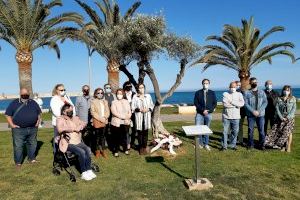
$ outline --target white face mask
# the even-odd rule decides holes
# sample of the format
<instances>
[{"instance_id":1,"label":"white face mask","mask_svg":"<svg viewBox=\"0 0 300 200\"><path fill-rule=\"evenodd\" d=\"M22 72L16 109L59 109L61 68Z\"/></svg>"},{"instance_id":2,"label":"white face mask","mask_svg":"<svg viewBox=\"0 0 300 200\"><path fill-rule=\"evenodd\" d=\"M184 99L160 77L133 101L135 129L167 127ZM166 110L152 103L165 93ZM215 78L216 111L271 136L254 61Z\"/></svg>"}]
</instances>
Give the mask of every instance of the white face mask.
<instances>
[{"instance_id":1,"label":"white face mask","mask_svg":"<svg viewBox=\"0 0 300 200\"><path fill-rule=\"evenodd\" d=\"M290 95L290 91L285 90L284 92L283 90L283 94L287 97Z\"/></svg>"},{"instance_id":2,"label":"white face mask","mask_svg":"<svg viewBox=\"0 0 300 200\"><path fill-rule=\"evenodd\" d=\"M61 91L60 94L60 96L64 97L66 94L66 92L65 91Z\"/></svg>"},{"instance_id":3,"label":"white face mask","mask_svg":"<svg viewBox=\"0 0 300 200\"><path fill-rule=\"evenodd\" d=\"M123 99L123 95L122 94L118 94L117 97L118 100L122 100Z\"/></svg>"},{"instance_id":4,"label":"white face mask","mask_svg":"<svg viewBox=\"0 0 300 200\"><path fill-rule=\"evenodd\" d=\"M236 88L238 90L242 87L238 85Z\"/></svg>"},{"instance_id":5,"label":"white face mask","mask_svg":"<svg viewBox=\"0 0 300 200\"><path fill-rule=\"evenodd\" d=\"M95 96L99 99L102 99L103 98L103 94L98 94Z\"/></svg>"},{"instance_id":6,"label":"white face mask","mask_svg":"<svg viewBox=\"0 0 300 200\"><path fill-rule=\"evenodd\" d=\"M145 92L145 90L143 89L139 89L139 93L142 94L146 93Z\"/></svg>"},{"instance_id":7,"label":"white face mask","mask_svg":"<svg viewBox=\"0 0 300 200\"><path fill-rule=\"evenodd\" d=\"M209 89L209 84L203 84L203 88L206 90Z\"/></svg>"},{"instance_id":8,"label":"white face mask","mask_svg":"<svg viewBox=\"0 0 300 200\"><path fill-rule=\"evenodd\" d=\"M232 93L236 92L237 89L235 88L230 88L230 90Z\"/></svg>"},{"instance_id":9,"label":"white face mask","mask_svg":"<svg viewBox=\"0 0 300 200\"><path fill-rule=\"evenodd\" d=\"M266 85L266 89L270 91L272 90L272 85L270 84L268 85Z\"/></svg>"}]
</instances>

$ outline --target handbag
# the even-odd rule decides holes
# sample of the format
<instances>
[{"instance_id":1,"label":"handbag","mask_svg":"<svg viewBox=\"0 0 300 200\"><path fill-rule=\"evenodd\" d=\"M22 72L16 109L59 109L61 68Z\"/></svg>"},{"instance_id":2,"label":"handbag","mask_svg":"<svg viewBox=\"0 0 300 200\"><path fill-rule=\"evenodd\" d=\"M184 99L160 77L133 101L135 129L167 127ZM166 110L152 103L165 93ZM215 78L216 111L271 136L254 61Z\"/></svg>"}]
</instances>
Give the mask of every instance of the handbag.
<instances>
[{"instance_id":1,"label":"handbag","mask_svg":"<svg viewBox=\"0 0 300 200\"><path fill-rule=\"evenodd\" d=\"M93 118L93 122L91 123L93 123L93 127L96 128L102 128L106 126L106 125L107 124L103 123L95 118Z\"/></svg>"}]
</instances>

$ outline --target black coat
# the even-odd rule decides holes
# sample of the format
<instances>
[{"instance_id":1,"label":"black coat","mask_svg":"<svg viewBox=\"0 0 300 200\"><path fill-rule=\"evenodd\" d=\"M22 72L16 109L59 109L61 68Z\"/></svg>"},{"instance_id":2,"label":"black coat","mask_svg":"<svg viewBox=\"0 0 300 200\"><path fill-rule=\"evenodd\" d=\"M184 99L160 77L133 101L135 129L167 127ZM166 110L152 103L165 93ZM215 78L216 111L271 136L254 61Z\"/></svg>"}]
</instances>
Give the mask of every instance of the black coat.
<instances>
[{"instance_id":1,"label":"black coat","mask_svg":"<svg viewBox=\"0 0 300 200\"><path fill-rule=\"evenodd\" d=\"M195 93L194 100L194 104L196 107L197 113L204 115L203 114L204 110L208 110L209 113L212 113L216 107L217 105L217 101L216 96L214 91L210 90L207 91L206 105L205 106L204 95L204 90L202 89Z\"/></svg>"}]
</instances>

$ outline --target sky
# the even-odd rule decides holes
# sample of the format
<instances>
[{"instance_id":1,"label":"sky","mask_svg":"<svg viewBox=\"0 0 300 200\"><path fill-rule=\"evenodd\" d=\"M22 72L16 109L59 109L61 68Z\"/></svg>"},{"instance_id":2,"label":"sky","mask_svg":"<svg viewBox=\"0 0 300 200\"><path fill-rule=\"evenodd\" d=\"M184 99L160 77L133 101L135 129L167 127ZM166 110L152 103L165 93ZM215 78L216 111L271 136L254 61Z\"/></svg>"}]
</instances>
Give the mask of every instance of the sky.
<instances>
[{"instance_id":1,"label":"sky","mask_svg":"<svg viewBox=\"0 0 300 200\"><path fill-rule=\"evenodd\" d=\"M300 14L299 10L300 5L300 1L296 0L275 1L263 0L254 0L250 1L242 0L211 1L197 0L141 0L142 4L138 10L138 13L148 14L153 15L162 13L166 19L168 30L180 36L188 36L201 46L209 44L205 39L210 35L221 35L224 24L230 24L240 26L242 19L248 19L253 15L255 25L263 33L267 31L274 26L280 25L285 27L285 32L279 32L272 35L266 40L265 44L277 42L284 42L288 41L293 42L296 46L293 51L297 57L300 57L300 29L299 24ZM61 60L57 59L55 52L47 48L48 47L39 49L34 52L34 59L32 67L33 73L33 92L46 93L50 92L56 83L63 83L68 91L81 91L81 86L88 83L88 54L85 44L68 41L60 45L61 53ZM280 87L285 84L289 84L295 87L300 87L299 75L300 73L300 60L293 65L288 57L278 56L273 59L273 64L262 63L255 67L251 75L257 77L261 87L267 79L272 79L275 87ZM211 81L211 88L216 89L226 89L231 81L238 79L237 72L222 66L216 66L202 73L203 64L188 69L178 91L192 91L201 88L201 80L208 77ZM0 83L0 94L17 94L19 86L17 64L15 61L15 56L16 50L6 43L0 40L1 51L0 52L0 66L1 70ZM164 57L160 57L152 62L155 71L162 91L167 90L173 85L179 70L179 64ZM101 87L107 82L106 61L96 53L91 57L92 69L92 88ZM89 20L81 8L72 0L63 0L64 6L53 10L53 15L69 11L79 12ZM132 0L116 0L120 6L122 14L136 1ZM128 68L137 76L137 68L134 62ZM146 78L146 84L148 91L152 91L152 85L148 78ZM120 72L120 80L121 84L128 78ZM94 6L94 0L84 0L90 5Z\"/></svg>"}]
</instances>

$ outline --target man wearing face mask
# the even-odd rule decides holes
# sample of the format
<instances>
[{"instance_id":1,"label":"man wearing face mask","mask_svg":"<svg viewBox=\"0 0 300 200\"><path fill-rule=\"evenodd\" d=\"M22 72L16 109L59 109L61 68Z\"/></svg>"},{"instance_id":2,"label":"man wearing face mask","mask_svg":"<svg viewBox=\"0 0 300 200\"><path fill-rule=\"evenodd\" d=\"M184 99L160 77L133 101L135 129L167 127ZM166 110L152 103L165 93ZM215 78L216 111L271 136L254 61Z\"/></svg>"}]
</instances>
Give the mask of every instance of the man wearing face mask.
<instances>
[{"instance_id":1,"label":"man wearing face mask","mask_svg":"<svg viewBox=\"0 0 300 200\"><path fill-rule=\"evenodd\" d=\"M23 87L20 91L20 98L15 100L10 103L5 113L8 123L12 129L13 145L14 155L14 159L17 169L20 169L23 159L23 147L25 143L26 145L28 159L30 163L36 163L36 157L35 153L37 145L37 134L38 128L40 121L41 110L39 106L34 100L30 99L29 91Z\"/></svg>"},{"instance_id":2,"label":"man wearing face mask","mask_svg":"<svg viewBox=\"0 0 300 200\"><path fill-rule=\"evenodd\" d=\"M87 84L82 87L82 91L83 95L82 96L78 96L76 99L75 107L77 116L83 121L87 124L86 128L83 132L83 139L86 145L87 144L90 148L91 146L91 141L90 137L91 127L91 116L90 111L91 103L90 88Z\"/></svg>"},{"instance_id":3,"label":"man wearing face mask","mask_svg":"<svg viewBox=\"0 0 300 200\"><path fill-rule=\"evenodd\" d=\"M231 82L229 88L229 92L224 92L223 95L223 116L222 114L223 120L223 126L224 128L222 140L222 151L227 150L227 143L228 133L231 128L230 145L229 145L233 150L237 150L236 143L237 139L237 135L239 131L239 121L241 117L240 116L240 108L244 106L244 102L243 95L239 92L237 92L237 86L236 82Z\"/></svg>"},{"instance_id":4,"label":"man wearing face mask","mask_svg":"<svg viewBox=\"0 0 300 200\"><path fill-rule=\"evenodd\" d=\"M128 144L128 149L132 148L136 148L135 142L136 138L136 130L135 126L136 121L135 119L135 115L132 115L131 118L131 128L130 141L128 138L128 142L130 142L130 144ZM136 93L133 91L132 90L132 83L131 85L130 81L126 81L123 85L123 89L125 94L124 95L124 99L128 100L128 101L130 104L131 107L131 104L133 97Z\"/></svg>"},{"instance_id":5,"label":"man wearing face mask","mask_svg":"<svg viewBox=\"0 0 300 200\"><path fill-rule=\"evenodd\" d=\"M267 106L268 103L266 95L264 91L258 89L257 80L256 78L252 77L250 80L251 89L245 92L244 96L246 111L248 122L248 149L250 149L254 148L254 141L253 137L254 131L254 125L256 122L259 134L259 147L261 150L265 150L264 144L265 140L264 124L265 122L265 110Z\"/></svg>"},{"instance_id":6,"label":"man wearing face mask","mask_svg":"<svg viewBox=\"0 0 300 200\"><path fill-rule=\"evenodd\" d=\"M276 101L277 97L278 99L279 94L275 91L273 89L273 85L271 80L269 80L265 82L265 90L264 90L266 94L268 102L268 104L265 111L265 122L264 129L265 133L267 133L268 127L268 123L270 122L271 129L273 125L274 125L275 121L275 113L276 107L275 109Z\"/></svg>"},{"instance_id":7,"label":"man wearing face mask","mask_svg":"<svg viewBox=\"0 0 300 200\"><path fill-rule=\"evenodd\" d=\"M216 96L214 91L210 90L209 89L210 82L208 79L204 79L202 82L203 89L200 90L195 93L194 100L194 104L196 108L197 113L195 119L196 125L205 125L210 126L210 125L212 118L212 114L214 111L217 105L217 101ZM210 151L209 142L209 137L208 135L204 135L199 137L200 148L203 148L203 144L206 150Z\"/></svg>"}]
</instances>

